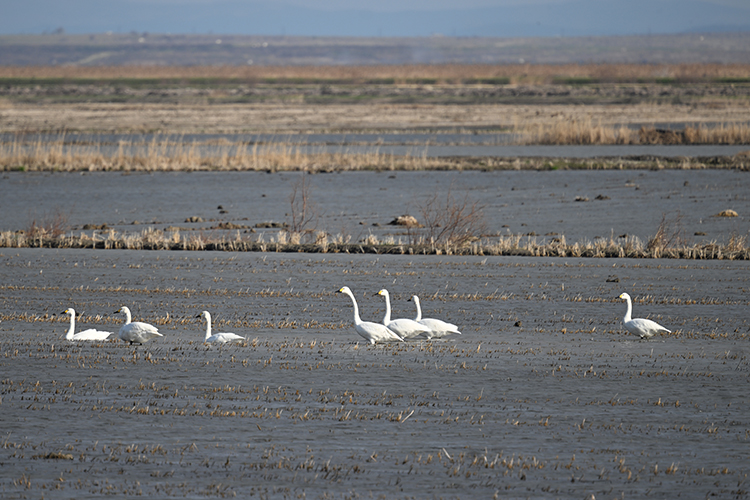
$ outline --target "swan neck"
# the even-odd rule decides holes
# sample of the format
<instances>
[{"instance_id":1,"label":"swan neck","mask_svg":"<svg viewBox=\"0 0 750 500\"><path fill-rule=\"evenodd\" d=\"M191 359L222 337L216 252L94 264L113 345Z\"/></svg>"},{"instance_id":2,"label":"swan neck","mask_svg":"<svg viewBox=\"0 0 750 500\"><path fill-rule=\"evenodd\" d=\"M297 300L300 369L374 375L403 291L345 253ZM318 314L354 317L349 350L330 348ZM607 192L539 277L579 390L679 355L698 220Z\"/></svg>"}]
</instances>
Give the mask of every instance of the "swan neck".
<instances>
[{"instance_id":1,"label":"swan neck","mask_svg":"<svg viewBox=\"0 0 750 500\"><path fill-rule=\"evenodd\" d=\"M627 323L627 322L631 321L632 307L631 299L626 297L627 307L626 313L623 319L623 322Z\"/></svg>"},{"instance_id":2,"label":"swan neck","mask_svg":"<svg viewBox=\"0 0 750 500\"><path fill-rule=\"evenodd\" d=\"M390 294L386 293L384 294L386 301L386 312L383 320L383 324L386 325L391 322L391 307L390 302L389 295Z\"/></svg>"},{"instance_id":3,"label":"swan neck","mask_svg":"<svg viewBox=\"0 0 750 500\"><path fill-rule=\"evenodd\" d=\"M68 340L72 340L75 332L74 333L75 327L75 314L71 314L70 317L70 326L68 331L66 335L66 339Z\"/></svg>"},{"instance_id":4,"label":"swan neck","mask_svg":"<svg viewBox=\"0 0 750 500\"><path fill-rule=\"evenodd\" d=\"M211 336L212 330L211 318L209 314L208 316L207 314L206 319L207 324L205 338L206 340Z\"/></svg>"},{"instance_id":5,"label":"swan neck","mask_svg":"<svg viewBox=\"0 0 750 500\"><path fill-rule=\"evenodd\" d=\"M346 294L349 295L352 300L354 309L354 320L355 324L360 324L361 322L360 316L359 314L358 305L353 293L349 292Z\"/></svg>"},{"instance_id":6,"label":"swan neck","mask_svg":"<svg viewBox=\"0 0 750 500\"><path fill-rule=\"evenodd\" d=\"M131 313L129 309L127 309L125 310L126 318L126 323L124 324L130 324L132 320Z\"/></svg>"},{"instance_id":7,"label":"swan neck","mask_svg":"<svg viewBox=\"0 0 750 500\"><path fill-rule=\"evenodd\" d=\"M417 310L417 314L415 318L415 321L420 321L422 317L422 314L420 302L418 297L415 297L414 300Z\"/></svg>"}]
</instances>

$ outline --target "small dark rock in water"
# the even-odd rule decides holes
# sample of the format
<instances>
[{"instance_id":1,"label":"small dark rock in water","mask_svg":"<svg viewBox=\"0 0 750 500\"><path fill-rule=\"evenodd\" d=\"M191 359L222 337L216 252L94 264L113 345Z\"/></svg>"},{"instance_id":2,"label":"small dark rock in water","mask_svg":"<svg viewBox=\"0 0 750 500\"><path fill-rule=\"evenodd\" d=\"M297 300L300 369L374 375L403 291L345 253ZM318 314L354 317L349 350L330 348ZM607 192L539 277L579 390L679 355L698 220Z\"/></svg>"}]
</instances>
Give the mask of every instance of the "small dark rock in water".
<instances>
[{"instance_id":1,"label":"small dark rock in water","mask_svg":"<svg viewBox=\"0 0 750 500\"><path fill-rule=\"evenodd\" d=\"M185 221L187 223L197 223L204 222L204 220L202 217L196 216L190 216L192 217L188 217Z\"/></svg>"},{"instance_id":2,"label":"small dark rock in water","mask_svg":"<svg viewBox=\"0 0 750 500\"><path fill-rule=\"evenodd\" d=\"M235 224L231 222L220 222L216 227L211 229L231 230L240 229L245 229L248 227L247 226Z\"/></svg>"},{"instance_id":3,"label":"small dark rock in water","mask_svg":"<svg viewBox=\"0 0 750 500\"><path fill-rule=\"evenodd\" d=\"M521 321L520 320L518 321L513 325L516 327L521 327L522 325Z\"/></svg>"},{"instance_id":4,"label":"small dark rock in water","mask_svg":"<svg viewBox=\"0 0 750 500\"><path fill-rule=\"evenodd\" d=\"M414 216L408 215L402 215L397 217L387 224L408 227L422 227Z\"/></svg>"},{"instance_id":5,"label":"small dark rock in water","mask_svg":"<svg viewBox=\"0 0 750 500\"><path fill-rule=\"evenodd\" d=\"M221 205L220 205L216 208L219 210L223 210L223 206Z\"/></svg>"},{"instance_id":6,"label":"small dark rock in water","mask_svg":"<svg viewBox=\"0 0 750 500\"><path fill-rule=\"evenodd\" d=\"M628 237L627 233L623 234L622 234L617 237L619 238L626 238Z\"/></svg>"},{"instance_id":7,"label":"small dark rock in water","mask_svg":"<svg viewBox=\"0 0 750 500\"><path fill-rule=\"evenodd\" d=\"M614 275L610 275L606 280L606 282L618 283L620 282L619 277L618 277Z\"/></svg>"},{"instance_id":8,"label":"small dark rock in water","mask_svg":"<svg viewBox=\"0 0 750 500\"><path fill-rule=\"evenodd\" d=\"M589 201L589 198L587 197L580 196L576 196L575 201L578 202L584 202Z\"/></svg>"},{"instance_id":9,"label":"small dark rock in water","mask_svg":"<svg viewBox=\"0 0 750 500\"><path fill-rule=\"evenodd\" d=\"M599 194L595 198L595 200L609 200L610 198L611 197L607 196Z\"/></svg>"},{"instance_id":10,"label":"small dark rock in water","mask_svg":"<svg viewBox=\"0 0 750 500\"><path fill-rule=\"evenodd\" d=\"M221 214L225 214L229 212L226 210L220 210L219 213Z\"/></svg>"},{"instance_id":11,"label":"small dark rock in water","mask_svg":"<svg viewBox=\"0 0 750 500\"><path fill-rule=\"evenodd\" d=\"M260 222L262 223L258 223L253 227L260 228L282 228L286 227L285 223L271 222Z\"/></svg>"},{"instance_id":12,"label":"small dark rock in water","mask_svg":"<svg viewBox=\"0 0 750 500\"><path fill-rule=\"evenodd\" d=\"M699 236L706 236L706 233L701 231L697 231L699 232L695 232L694 235Z\"/></svg>"}]
</instances>

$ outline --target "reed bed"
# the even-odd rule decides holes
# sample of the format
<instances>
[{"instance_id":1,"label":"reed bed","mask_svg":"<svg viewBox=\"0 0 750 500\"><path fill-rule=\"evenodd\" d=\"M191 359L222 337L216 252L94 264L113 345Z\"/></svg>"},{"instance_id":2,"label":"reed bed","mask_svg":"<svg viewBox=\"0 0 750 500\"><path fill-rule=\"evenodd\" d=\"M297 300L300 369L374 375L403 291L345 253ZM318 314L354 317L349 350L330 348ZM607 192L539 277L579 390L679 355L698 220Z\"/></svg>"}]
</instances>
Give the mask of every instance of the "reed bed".
<instances>
[{"instance_id":1,"label":"reed bed","mask_svg":"<svg viewBox=\"0 0 750 500\"><path fill-rule=\"evenodd\" d=\"M451 84L462 83L517 84L658 82L685 82L742 81L750 79L750 64L692 64L450 64L340 66L103 66L0 66L0 79L38 80L122 80L126 81L141 80L175 80L243 81L249 83L289 81L317 83L321 82L406 84L411 83Z\"/></svg>"},{"instance_id":2,"label":"reed bed","mask_svg":"<svg viewBox=\"0 0 750 500\"><path fill-rule=\"evenodd\" d=\"M371 152L353 152L344 147L334 152L306 148L287 142L264 144L226 141L210 145L163 136L139 143L121 141L114 150L106 144L68 144L62 132L55 140L41 140L28 144L20 135L7 142L0 142L0 171L296 171L319 172L361 170L534 169L563 168L581 168L592 169L623 168L624 161L591 160L573 161L560 160L552 162L541 159L512 160L495 158L428 157L417 146L411 154L397 155L381 152L376 148ZM624 127L609 127L582 120L548 125L518 126L519 142L525 144L577 144L584 145L609 144L750 144L750 127L743 124L689 127L682 131L666 131L649 128L634 130ZM701 161L676 163L665 159L657 165L652 161L628 162L632 168L706 168ZM744 155L733 160L725 159L724 163L731 168L748 169ZM722 162L713 162L712 168L722 167Z\"/></svg>"},{"instance_id":3,"label":"reed bed","mask_svg":"<svg viewBox=\"0 0 750 500\"><path fill-rule=\"evenodd\" d=\"M114 152L105 152L105 144L76 145L75 150L66 145L65 134L61 133L59 137L52 141L39 140L32 144L27 144L17 137L12 142L0 143L0 170L11 171L196 171L201 170L230 171L313 171L381 169L413 170L445 167L445 162L437 158L430 158L418 153L398 156L377 151L362 153L351 153L344 148L336 152L314 151L310 153L303 152L300 146L289 143L250 144L243 142L223 141L219 144L209 145L162 137L154 137L151 141L136 143L121 141ZM210 152L200 152L206 146L210 146Z\"/></svg>"},{"instance_id":4,"label":"reed bed","mask_svg":"<svg viewBox=\"0 0 750 500\"><path fill-rule=\"evenodd\" d=\"M682 130L667 130L650 127L642 127L637 130L624 126L611 126L594 123L589 119L582 119L554 123L540 124L530 126L520 125L518 132L525 144L580 145L633 145L637 144L660 145L699 145L716 144L731 145L750 144L750 127L744 123L721 124L711 127L701 124L693 126L687 126Z\"/></svg>"},{"instance_id":5,"label":"reed bed","mask_svg":"<svg viewBox=\"0 0 750 500\"><path fill-rule=\"evenodd\" d=\"M267 242L264 235L244 236L238 231L234 233L208 236L201 233L184 236L178 231L149 228L137 233L118 232L112 229L98 234L69 234L53 237L39 229L32 236L23 231L0 231L0 248L79 248L102 249L216 251L251 252L338 253L356 253L422 255L470 255L503 256L615 258L659 258L705 260L750 260L750 247L747 236L733 234L724 242L715 241L695 243L677 241L666 244L655 244L656 236L646 242L635 236L600 238L569 243L564 236L539 239L535 236L507 235L480 238L469 243L458 245L430 241L427 237L411 237L409 242L390 236L381 240L372 234L357 242L351 242L351 235L330 235L321 231L308 235L281 231Z\"/></svg>"}]
</instances>

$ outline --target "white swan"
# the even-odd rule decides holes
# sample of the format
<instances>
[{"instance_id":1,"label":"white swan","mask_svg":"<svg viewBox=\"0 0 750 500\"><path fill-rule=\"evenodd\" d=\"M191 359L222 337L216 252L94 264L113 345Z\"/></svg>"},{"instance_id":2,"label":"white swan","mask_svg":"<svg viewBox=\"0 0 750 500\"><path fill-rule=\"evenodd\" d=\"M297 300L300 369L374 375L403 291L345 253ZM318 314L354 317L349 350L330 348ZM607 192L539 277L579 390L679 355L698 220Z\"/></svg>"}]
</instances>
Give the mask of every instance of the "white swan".
<instances>
[{"instance_id":1,"label":"white swan","mask_svg":"<svg viewBox=\"0 0 750 500\"><path fill-rule=\"evenodd\" d=\"M432 332L428 327L410 319L404 318L391 320L391 309L389 293L386 289L381 289L378 294L386 297L386 312L382 323L402 338L405 339L421 336L426 337Z\"/></svg>"},{"instance_id":2,"label":"white swan","mask_svg":"<svg viewBox=\"0 0 750 500\"><path fill-rule=\"evenodd\" d=\"M439 338L451 334L461 334L457 326L438 319L428 318L422 319L422 314L419 297L417 295L413 295L409 300L415 303L417 310L417 316L415 317L415 321L429 328L431 332L428 338Z\"/></svg>"},{"instance_id":3,"label":"white swan","mask_svg":"<svg viewBox=\"0 0 750 500\"><path fill-rule=\"evenodd\" d=\"M140 322L131 322L131 312L128 307L124 306L114 313L124 313L126 316L126 322L121 328L118 335L121 340L128 342L131 344L136 343L142 344L156 337L163 337L163 335L159 333L157 328L152 325Z\"/></svg>"},{"instance_id":4,"label":"white swan","mask_svg":"<svg viewBox=\"0 0 750 500\"><path fill-rule=\"evenodd\" d=\"M89 329L75 334L75 319L76 313L73 308L68 308L61 314L70 314L70 327L66 335L66 339L72 341L81 341L90 340L94 341L99 340L106 340L113 332L100 331L93 329Z\"/></svg>"},{"instance_id":5,"label":"white swan","mask_svg":"<svg viewBox=\"0 0 750 500\"><path fill-rule=\"evenodd\" d=\"M208 311L204 311L195 318L206 318L207 326L204 342L207 343L225 343L239 340L240 341L246 340L245 338L234 333L217 333L212 335L212 329L211 316Z\"/></svg>"},{"instance_id":6,"label":"white swan","mask_svg":"<svg viewBox=\"0 0 750 500\"><path fill-rule=\"evenodd\" d=\"M336 292L343 293L349 296L352 300L354 308L354 319L355 329L359 335L372 344L379 342L404 341L403 339L384 325L372 322L363 321L360 319L358 307L355 297L348 287L344 286Z\"/></svg>"},{"instance_id":7,"label":"white swan","mask_svg":"<svg viewBox=\"0 0 750 500\"><path fill-rule=\"evenodd\" d=\"M649 338L658 333L671 333L671 331L651 320L641 318L631 319L632 307L631 298L628 293L623 293L618 297L627 301L627 310L625 315L623 318L623 323L626 329L631 333L640 336L640 338Z\"/></svg>"}]
</instances>

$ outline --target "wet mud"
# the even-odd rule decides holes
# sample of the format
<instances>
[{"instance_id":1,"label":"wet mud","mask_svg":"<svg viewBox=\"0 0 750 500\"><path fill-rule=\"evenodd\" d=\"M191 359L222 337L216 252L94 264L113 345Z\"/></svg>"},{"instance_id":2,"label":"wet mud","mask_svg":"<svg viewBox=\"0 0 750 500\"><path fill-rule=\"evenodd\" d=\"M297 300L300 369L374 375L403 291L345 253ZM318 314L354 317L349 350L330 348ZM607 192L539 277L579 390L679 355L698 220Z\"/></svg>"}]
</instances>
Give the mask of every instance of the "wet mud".
<instances>
[{"instance_id":1,"label":"wet mud","mask_svg":"<svg viewBox=\"0 0 750 500\"><path fill-rule=\"evenodd\" d=\"M747 498L748 442L750 438L749 262L557 258L333 255L13 249L0 249L0 415L0 489L4 498L98 498L104 496L298 498L589 498ZM379 321L386 310L378 289L390 290L394 317L414 317L410 295L420 295L424 314L458 324L464 334L442 340L368 345L353 331L351 299L334 292L345 284L354 290L364 320ZM135 318L158 326L164 337L138 347L120 341L72 343L63 339L69 323L62 310L71 306L81 313L77 328L117 331L124 320L113 312L126 304ZM651 318L673 331L646 342L626 333L620 322L626 305L615 297L625 290L635 298L634 316ZM248 338L242 345L204 346L204 324L194 317L205 309L213 314L214 332L232 331Z\"/></svg>"}]
</instances>

